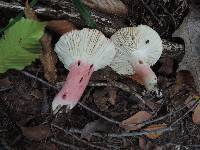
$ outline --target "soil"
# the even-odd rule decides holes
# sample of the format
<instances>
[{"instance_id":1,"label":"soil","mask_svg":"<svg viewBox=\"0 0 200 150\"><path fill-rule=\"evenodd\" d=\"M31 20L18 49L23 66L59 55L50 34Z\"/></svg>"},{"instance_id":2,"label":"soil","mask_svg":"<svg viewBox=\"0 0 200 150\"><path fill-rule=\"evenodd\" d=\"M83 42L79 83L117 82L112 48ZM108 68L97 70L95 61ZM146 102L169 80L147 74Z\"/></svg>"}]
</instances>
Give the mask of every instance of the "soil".
<instances>
[{"instance_id":1,"label":"soil","mask_svg":"<svg viewBox=\"0 0 200 150\"><path fill-rule=\"evenodd\" d=\"M95 114L79 105L76 106L73 110L68 113L60 113L53 115L51 111L51 103L57 91L57 90L39 81L41 79L47 82L44 76L44 70L39 59L31 65L27 67L22 71L10 70L1 75L1 79L8 78L10 85L0 88L0 150L31 150L35 149L40 150L88 149L144 149L171 149L200 149L199 140L200 142L200 129L199 125L194 124L192 120L192 111L191 107L186 107L185 101L196 94L193 82L191 78L188 79L190 84L186 84L177 85L177 79L176 71L179 62L171 58L169 59L174 64L167 66L167 68L172 70L171 72L161 69L164 65L166 66L168 58L164 58L164 60L159 60L153 68L158 77L159 87L162 91L163 96L158 98L151 94L145 92L145 88L128 77L118 75L108 67L98 71L92 75L91 83L96 84L93 86L88 86L80 102L94 111L113 120L121 122L141 110L154 114L152 120L162 117L171 113L173 114L156 122L143 126L145 127L152 124L165 124L169 127L173 124L173 131L166 131L158 139L148 139L145 135L126 137L110 137L106 134L111 133L119 134L127 132L117 124L107 121ZM135 16L136 19L135 24L145 23L150 25L161 33L162 37L170 39L172 33L181 23L188 11L189 3L185 3L175 11L176 6L181 4L182 0L173 1L169 0L165 8L174 12L172 18L176 18L174 25L172 20L168 19L166 13L162 23L163 27L158 26L155 22L154 17L146 11L145 6L140 3L135 3L131 7L131 11L130 15L133 15L133 10L136 11ZM91 131L99 134L100 136L93 135L89 138L80 134L85 125L99 119L98 124L98 129ZM6 25L9 19L16 15L11 10L9 14L6 10L0 10L0 26L2 27ZM59 61L57 65L58 71L58 78L53 85L64 80L68 72ZM164 10L158 10L158 4L161 9L165 1L157 0L157 4L149 1L145 2L154 9L156 14L160 13L159 18ZM118 83L128 86L131 90L127 91L122 88L106 86L99 86L95 83L105 83L109 84ZM143 13L154 18L149 21L145 22L145 18L140 18ZM142 96L144 102L138 99L132 92L133 91ZM26 72L37 77L36 79L26 74ZM71 130L77 128L78 133ZM114 95L110 95L110 91L113 91ZM126 5L131 2L124 1ZM142 129L137 131L139 133L143 131ZM176 113L172 113L178 110L181 110ZM138 9L133 9L136 5ZM113 101L109 100L113 97ZM62 129L66 129L65 133Z\"/></svg>"}]
</instances>

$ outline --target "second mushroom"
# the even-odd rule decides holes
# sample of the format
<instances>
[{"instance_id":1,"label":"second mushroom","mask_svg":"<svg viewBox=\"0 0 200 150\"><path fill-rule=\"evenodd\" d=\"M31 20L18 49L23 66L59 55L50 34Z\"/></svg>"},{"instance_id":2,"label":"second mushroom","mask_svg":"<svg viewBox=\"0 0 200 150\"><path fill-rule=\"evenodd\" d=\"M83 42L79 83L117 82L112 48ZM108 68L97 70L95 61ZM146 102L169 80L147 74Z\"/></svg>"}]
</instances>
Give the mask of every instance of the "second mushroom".
<instances>
[{"instance_id":1,"label":"second mushroom","mask_svg":"<svg viewBox=\"0 0 200 150\"><path fill-rule=\"evenodd\" d=\"M140 25L136 27L129 27L123 28L119 30L113 35L112 35L111 39L114 43L117 51L116 55L110 66L114 70L119 74L128 75L136 74L142 81L148 91L155 91L158 95L157 82L157 78L155 74L150 67L150 66L155 64L160 57L162 53L162 41L158 33L151 28L145 25Z\"/></svg>"}]
</instances>

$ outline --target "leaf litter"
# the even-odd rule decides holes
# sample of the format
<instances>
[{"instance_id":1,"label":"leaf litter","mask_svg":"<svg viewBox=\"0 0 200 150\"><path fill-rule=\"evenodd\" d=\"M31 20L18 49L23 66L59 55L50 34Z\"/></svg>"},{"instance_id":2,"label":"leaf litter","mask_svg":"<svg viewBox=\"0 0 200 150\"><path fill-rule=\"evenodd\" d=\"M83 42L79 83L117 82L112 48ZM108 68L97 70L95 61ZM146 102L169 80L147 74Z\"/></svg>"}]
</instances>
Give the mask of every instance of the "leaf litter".
<instances>
[{"instance_id":1,"label":"leaf litter","mask_svg":"<svg viewBox=\"0 0 200 150\"><path fill-rule=\"evenodd\" d=\"M122 121L120 125L121 129L115 130L117 134L118 133L124 132L123 129L128 130L133 130L145 131L143 130L150 131L165 128L167 124L162 124L163 120L159 123L150 125L146 127L137 125L137 124L142 122L147 121L152 118L152 115L146 111L140 110L143 109L145 110L149 108L143 107L138 107L138 101L134 101L131 97L131 101L129 98L129 93L114 88L109 86L109 88L106 87L105 90L99 90L96 95L95 99L97 99L95 103L98 109L97 111L105 115L110 116L109 111L110 104L113 107L117 106L119 102L119 98L122 101L127 101L127 105L125 106L120 105L122 108L119 108L124 111L121 116L117 115L114 118L117 120L129 118L123 121ZM82 134L82 138L86 138L91 144L95 138L92 136L92 133L97 132L99 133L99 130L104 133L108 133L107 128L109 129L109 125L106 124L106 121L102 121L101 119L96 119L98 118L90 115L92 114L84 113L83 114L83 110L77 107L68 115L62 118L62 122L65 127L73 128L74 127L78 128L83 129L82 131L86 135ZM40 141L44 139L49 136L43 136L42 132L43 128L41 127L34 126L32 127L24 127L22 130L25 137L30 140ZM51 20L50 22L51 26L46 26L51 30L59 34L62 34L69 30L74 29L73 25L68 27L62 27L69 21L58 20L58 22L53 20L51 24ZM173 64L169 63L170 58L163 61L165 62L161 62L163 66L160 73L163 73L167 75L172 73L174 71ZM184 74L182 77L177 76L177 85L179 86L177 91L180 91L184 89L185 85L187 86L191 84L192 86L190 75L188 78L189 82L186 82ZM199 115L199 106L197 106L192 116L193 122L198 124ZM78 123L78 121L74 124L70 124L70 120L72 120L75 115L77 119L84 116L84 117L89 119L83 123L82 121ZM66 133L64 142L69 143L73 143L75 141L71 141L73 137ZM109 81L104 76L96 75L92 78L97 78L99 81L104 82ZM160 134L146 134L147 137L151 139L156 139L160 137L162 138ZM135 143L133 138L129 139L132 142L126 142L125 146L130 146L135 148L134 144L129 143ZM163 110L165 112L172 111L170 110L165 110L165 108L161 106L161 110L157 115L164 115ZM56 81L56 78L52 77L48 77L44 75L46 79L50 82ZM129 82L124 81L124 77L117 76L116 80L122 82L127 83ZM46 49L53 49L49 38L48 44L42 47L50 47ZM53 133L58 139L63 137L58 133ZM45 67L49 65L49 68L53 68L51 64L45 63L42 65ZM91 103L85 101L86 105L88 103L91 108L96 109ZM154 98L151 103L158 104ZM150 108L155 111L159 108L155 107ZM130 117L130 113L127 112L134 112L134 115ZM98 104L99 101L104 101L104 104ZM137 91L141 91L140 87L136 87ZM132 128L127 129L129 128L125 125L131 125ZM113 140L108 140L107 143L114 142ZM104 143L107 139L105 138L101 143ZM80 144L81 140L75 142L76 143ZM172 107L164 105L168 109ZM50 132L48 128L48 130L44 135ZM116 139L116 143L121 142ZM142 115L137 115L139 113L144 114ZM47 73L50 75L55 73ZM179 78L183 78L181 82ZM51 92L47 91L51 96ZM104 100L106 94L107 99ZM170 119L174 120L174 116ZM35 131L35 135L31 132ZM168 100L170 101L174 99L173 98ZM95 87L96 92L98 88ZM126 107L128 106L135 106L133 107ZM192 93L193 89L190 88ZM130 80L129 83L133 83ZM59 72L61 71L59 67ZM58 27L56 26L58 23ZM46 57L48 56L46 53ZM98 139L96 142L98 143ZM130 84L127 85L130 86ZM190 108L190 106L187 107ZM126 114L126 116L123 115Z\"/></svg>"}]
</instances>

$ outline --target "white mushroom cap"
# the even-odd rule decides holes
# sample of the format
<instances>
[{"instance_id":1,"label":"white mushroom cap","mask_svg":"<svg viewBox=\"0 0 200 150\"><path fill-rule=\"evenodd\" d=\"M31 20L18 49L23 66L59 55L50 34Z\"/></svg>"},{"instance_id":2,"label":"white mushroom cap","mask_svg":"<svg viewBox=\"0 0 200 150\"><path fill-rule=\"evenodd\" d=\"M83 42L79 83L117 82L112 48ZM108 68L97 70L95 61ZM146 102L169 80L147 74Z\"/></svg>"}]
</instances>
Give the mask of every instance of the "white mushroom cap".
<instances>
[{"instance_id":1,"label":"white mushroom cap","mask_svg":"<svg viewBox=\"0 0 200 150\"><path fill-rule=\"evenodd\" d=\"M109 39L105 37L103 33L95 29L89 29L85 28L81 30L74 30L61 36L61 37L55 46L55 50L59 58L63 63L66 69L68 69L71 64L75 63L75 61L80 60L84 61L90 64L93 64L94 66L95 71L104 67L110 64L114 57L116 52L113 42Z\"/></svg>"},{"instance_id":2,"label":"white mushroom cap","mask_svg":"<svg viewBox=\"0 0 200 150\"><path fill-rule=\"evenodd\" d=\"M156 31L149 27L145 25L140 25L136 27L132 27L122 28L112 35L111 40L114 42L116 49L117 52L110 66L114 70L118 73L121 74L131 75L134 74L134 69L131 64L135 61L140 61L138 60L144 61L142 62L150 65L150 66L155 64L160 57L162 52L163 47L162 46L162 41L160 37Z\"/></svg>"}]
</instances>

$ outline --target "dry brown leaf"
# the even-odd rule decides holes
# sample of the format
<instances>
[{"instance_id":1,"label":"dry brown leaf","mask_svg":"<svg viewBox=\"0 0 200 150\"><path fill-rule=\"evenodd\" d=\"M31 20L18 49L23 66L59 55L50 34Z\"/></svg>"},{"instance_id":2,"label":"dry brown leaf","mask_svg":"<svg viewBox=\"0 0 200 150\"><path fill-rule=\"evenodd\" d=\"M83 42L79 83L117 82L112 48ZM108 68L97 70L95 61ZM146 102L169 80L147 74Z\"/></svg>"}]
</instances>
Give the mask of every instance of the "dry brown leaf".
<instances>
[{"instance_id":1,"label":"dry brown leaf","mask_svg":"<svg viewBox=\"0 0 200 150\"><path fill-rule=\"evenodd\" d=\"M144 127L144 131L150 131L162 129L167 127L167 125L165 124L154 124L149 126L145 128ZM151 133L145 135L147 136L147 137L151 139L155 139L159 138L162 134L160 133L156 134L156 133L153 134Z\"/></svg>"},{"instance_id":2,"label":"dry brown leaf","mask_svg":"<svg viewBox=\"0 0 200 150\"><path fill-rule=\"evenodd\" d=\"M57 79L57 70L56 68L57 58L54 51L52 47L52 42L51 44L52 39L51 35L47 33L45 33L42 38L41 40L42 46L43 47L41 59L40 59L42 63L44 70L44 75L47 80L52 83Z\"/></svg>"},{"instance_id":3,"label":"dry brown leaf","mask_svg":"<svg viewBox=\"0 0 200 150\"><path fill-rule=\"evenodd\" d=\"M50 20L52 21L48 21L47 24L47 28L48 28L53 31L62 35L63 34L71 31L77 29L70 21L64 20Z\"/></svg>"},{"instance_id":4,"label":"dry brown leaf","mask_svg":"<svg viewBox=\"0 0 200 150\"><path fill-rule=\"evenodd\" d=\"M199 27L200 21L200 13L199 4L199 0L192 0L190 13L188 15L184 20L182 24L179 28L173 35L173 37L179 37L183 39L185 43L185 54L183 59L179 65L178 71L185 70L190 71L195 81L196 86L199 93L200 93L200 43L199 45L200 37L200 25Z\"/></svg>"},{"instance_id":5,"label":"dry brown leaf","mask_svg":"<svg viewBox=\"0 0 200 150\"><path fill-rule=\"evenodd\" d=\"M35 12L30 6L28 0L26 0L25 5L24 11L26 18L33 19L34 20L38 20L37 16Z\"/></svg>"},{"instance_id":6,"label":"dry brown leaf","mask_svg":"<svg viewBox=\"0 0 200 150\"><path fill-rule=\"evenodd\" d=\"M123 16L127 14L128 12L128 10L126 6L122 1L118 0L82 0L83 3L89 7L103 12L111 14L115 14L121 16Z\"/></svg>"},{"instance_id":7,"label":"dry brown leaf","mask_svg":"<svg viewBox=\"0 0 200 150\"><path fill-rule=\"evenodd\" d=\"M125 128L127 130L137 130L141 128L142 126L142 124L138 124L143 122L147 120L149 120L152 116L151 114L145 111L140 111L138 112L129 118L123 121L122 122L120 126L123 128Z\"/></svg>"},{"instance_id":8,"label":"dry brown leaf","mask_svg":"<svg viewBox=\"0 0 200 150\"><path fill-rule=\"evenodd\" d=\"M11 83L8 78L2 78L4 79L0 79L0 88L6 88L11 86Z\"/></svg>"},{"instance_id":9,"label":"dry brown leaf","mask_svg":"<svg viewBox=\"0 0 200 150\"><path fill-rule=\"evenodd\" d=\"M40 126L28 127L22 127L22 126L20 127L24 136L30 140L39 141L40 141L47 138L48 136L49 138L51 131L50 133L50 128L48 126L42 125L38 125Z\"/></svg>"},{"instance_id":10,"label":"dry brown leaf","mask_svg":"<svg viewBox=\"0 0 200 150\"><path fill-rule=\"evenodd\" d=\"M198 104L194 111L193 116L192 114L192 119L195 124L200 124L200 104Z\"/></svg>"}]
</instances>

